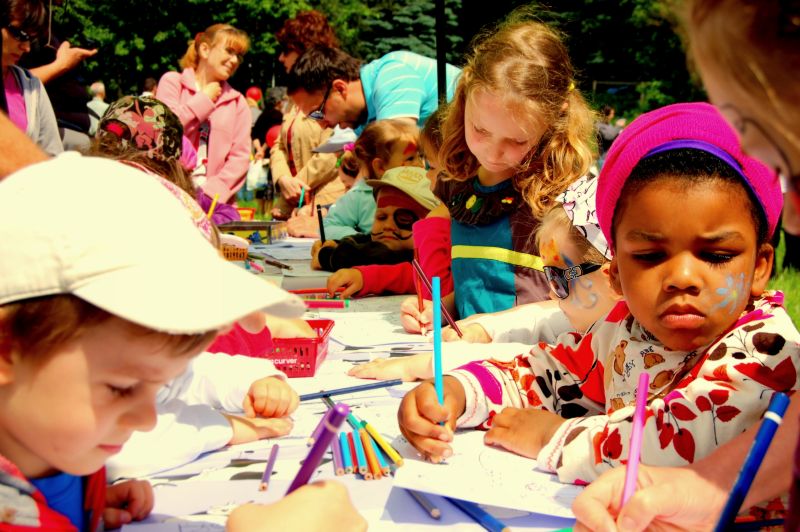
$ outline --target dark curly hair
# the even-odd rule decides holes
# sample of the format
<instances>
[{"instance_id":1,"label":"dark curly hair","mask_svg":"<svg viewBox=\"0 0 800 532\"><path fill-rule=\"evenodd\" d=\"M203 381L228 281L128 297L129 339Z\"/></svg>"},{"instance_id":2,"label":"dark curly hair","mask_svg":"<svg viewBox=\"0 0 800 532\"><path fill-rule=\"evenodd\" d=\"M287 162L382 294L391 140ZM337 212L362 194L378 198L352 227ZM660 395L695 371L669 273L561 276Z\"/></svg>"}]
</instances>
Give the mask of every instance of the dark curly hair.
<instances>
[{"instance_id":1,"label":"dark curly hair","mask_svg":"<svg viewBox=\"0 0 800 532\"><path fill-rule=\"evenodd\" d=\"M334 48L339 48L340 44L325 15L316 10L300 11L294 18L286 20L281 29L276 33L276 38L280 46L285 52L292 51L302 54L311 46L318 45Z\"/></svg>"}]
</instances>

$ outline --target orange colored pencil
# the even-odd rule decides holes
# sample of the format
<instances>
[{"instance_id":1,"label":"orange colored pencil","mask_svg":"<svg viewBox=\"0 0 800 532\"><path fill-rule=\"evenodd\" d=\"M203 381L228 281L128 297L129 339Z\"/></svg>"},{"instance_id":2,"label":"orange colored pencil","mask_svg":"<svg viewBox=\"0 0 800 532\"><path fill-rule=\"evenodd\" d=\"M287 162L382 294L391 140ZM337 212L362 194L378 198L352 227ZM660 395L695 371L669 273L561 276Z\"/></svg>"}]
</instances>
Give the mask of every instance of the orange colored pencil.
<instances>
[{"instance_id":1,"label":"orange colored pencil","mask_svg":"<svg viewBox=\"0 0 800 532\"><path fill-rule=\"evenodd\" d=\"M382 472L379 463L375 454L368 434L365 429L361 428L358 432L364 447L368 465L372 473L373 479L378 479L382 477Z\"/></svg>"}]
</instances>

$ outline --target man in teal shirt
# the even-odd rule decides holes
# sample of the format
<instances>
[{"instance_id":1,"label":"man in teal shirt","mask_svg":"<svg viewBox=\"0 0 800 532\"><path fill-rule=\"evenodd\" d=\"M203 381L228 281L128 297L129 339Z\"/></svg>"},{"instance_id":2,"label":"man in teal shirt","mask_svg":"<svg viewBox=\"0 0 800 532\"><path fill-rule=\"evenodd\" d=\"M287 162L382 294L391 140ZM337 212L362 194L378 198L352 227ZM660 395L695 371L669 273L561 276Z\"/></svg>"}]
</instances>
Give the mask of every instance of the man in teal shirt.
<instances>
[{"instance_id":1,"label":"man in teal shirt","mask_svg":"<svg viewBox=\"0 0 800 532\"><path fill-rule=\"evenodd\" d=\"M288 93L298 107L309 117L319 120L322 127L331 127L337 124L341 127L352 127L358 134L368 122L391 118L406 118L422 126L427 118L438 106L437 73L435 60L407 51L391 52L365 65L341 50L317 47L310 49L300 56L289 73L287 81ZM461 71L452 65L446 64L447 100L451 100Z\"/></svg>"}]
</instances>

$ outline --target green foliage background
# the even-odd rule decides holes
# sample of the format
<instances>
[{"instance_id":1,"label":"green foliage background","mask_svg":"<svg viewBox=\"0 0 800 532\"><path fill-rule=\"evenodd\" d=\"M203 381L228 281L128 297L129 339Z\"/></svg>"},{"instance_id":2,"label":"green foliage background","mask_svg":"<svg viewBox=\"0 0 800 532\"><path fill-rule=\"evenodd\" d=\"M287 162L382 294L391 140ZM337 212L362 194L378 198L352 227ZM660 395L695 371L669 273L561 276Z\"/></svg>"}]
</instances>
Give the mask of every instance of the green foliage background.
<instances>
[{"instance_id":1,"label":"green foliage background","mask_svg":"<svg viewBox=\"0 0 800 532\"><path fill-rule=\"evenodd\" d=\"M54 7L54 32L78 45L100 48L100 53L82 67L87 83L99 78L106 82L112 96L137 91L144 78L178 68L178 61L195 33L216 22L228 22L248 32L253 45L232 82L240 90L256 83L263 87L282 83L282 68L277 62L278 49L274 35L285 19L301 10L315 8L327 14L347 51L367 61L395 49L407 49L433 57L436 49L435 0L204 0L67 0L64 5ZM690 77L681 43L670 24L665 0L551 0L551 6L515 0L480 2L473 0L445 0L447 25L444 37L449 62L459 65L474 35L504 17L515 8L526 4L537 17L558 26L566 33L573 60L579 70L579 86L597 106L607 103L617 106L618 114L633 116L649 109L677 101L703 99L703 94Z\"/></svg>"}]
</instances>

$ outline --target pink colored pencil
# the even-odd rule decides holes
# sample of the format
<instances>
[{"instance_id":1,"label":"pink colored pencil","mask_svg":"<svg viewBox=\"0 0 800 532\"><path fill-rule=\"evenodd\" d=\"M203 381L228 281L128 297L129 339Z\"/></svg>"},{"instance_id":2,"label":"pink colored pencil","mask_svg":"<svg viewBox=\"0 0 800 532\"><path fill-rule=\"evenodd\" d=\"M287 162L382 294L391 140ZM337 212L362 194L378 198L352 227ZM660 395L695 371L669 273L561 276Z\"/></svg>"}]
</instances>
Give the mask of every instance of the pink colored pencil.
<instances>
[{"instance_id":1,"label":"pink colored pencil","mask_svg":"<svg viewBox=\"0 0 800 532\"><path fill-rule=\"evenodd\" d=\"M323 308L340 309L349 308L350 304L350 300L305 300L305 304L307 308Z\"/></svg>"},{"instance_id":2,"label":"pink colored pencil","mask_svg":"<svg viewBox=\"0 0 800 532\"><path fill-rule=\"evenodd\" d=\"M637 390L635 410L629 446L629 450L626 474L624 487L622 495L621 506L623 506L633 494L636 488L641 448L643 427L645 420L645 413L648 395L649 374L641 373L639 379Z\"/></svg>"}]
</instances>

